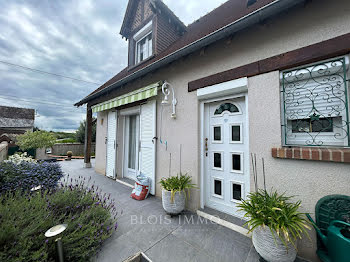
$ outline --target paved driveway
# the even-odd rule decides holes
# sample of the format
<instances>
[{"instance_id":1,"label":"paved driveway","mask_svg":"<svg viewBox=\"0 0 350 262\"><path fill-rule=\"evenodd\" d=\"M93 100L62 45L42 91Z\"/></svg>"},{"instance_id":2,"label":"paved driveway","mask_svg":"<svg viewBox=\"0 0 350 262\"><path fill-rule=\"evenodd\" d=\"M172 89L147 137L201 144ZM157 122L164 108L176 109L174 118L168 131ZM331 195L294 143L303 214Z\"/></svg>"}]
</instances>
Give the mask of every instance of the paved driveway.
<instances>
[{"instance_id":1,"label":"paved driveway","mask_svg":"<svg viewBox=\"0 0 350 262\"><path fill-rule=\"evenodd\" d=\"M102 249L97 258L97 261L115 262L122 261L140 251L142 251L154 262L166 262L179 261L184 262L189 261L242 262L259 261L258 255L251 243L251 239L229 229L213 223L198 216L194 213L190 212L186 212L179 216L171 218L165 214L160 199L152 196L143 201L137 201L130 198L131 189L104 176L96 173L93 168L87 169L83 168L83 164L82 160L66 161L61 164L64 172L74 178L80 176L91 177L95 184L102 188L103 192L110 193L115 200L118 207L119 217L117 231L113 233L112 237L105 242Z\"/></svg>"}]
</instances>

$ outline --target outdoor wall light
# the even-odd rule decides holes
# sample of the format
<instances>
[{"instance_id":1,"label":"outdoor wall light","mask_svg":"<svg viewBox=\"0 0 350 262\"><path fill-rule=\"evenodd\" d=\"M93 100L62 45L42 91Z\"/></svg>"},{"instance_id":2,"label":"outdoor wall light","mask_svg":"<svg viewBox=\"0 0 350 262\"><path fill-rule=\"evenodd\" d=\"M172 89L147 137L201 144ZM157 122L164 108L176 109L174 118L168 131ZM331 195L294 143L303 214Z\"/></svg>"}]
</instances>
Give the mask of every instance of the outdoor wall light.
<instances>
[{"instance_id":1,"label":"outdoor wall light","mask_svg":"<svg viewBox=\"0 0 350 262\"><path fill-rule=\"evenodd\" d=\"M164 94L164 98L161 103L163 105L169 105L169 102L168 97L172 91L173 97L171 102L172 106L172 112L171 116L172 118L176 118L176 107L177 101L175 97L175 94L174 89L171 84L165 81L164 82L162 86L162 93Z\"/></svg>"},{"instance_id":2,"label":"outdoor wall light","mask_svg":"<svg viewBox=\"0 0 350 262\"><path fill-rule=\"evenodd\" d=\"M51 228L45 232L45 236L49 238L49 237L53 237L58 235L63 232L67 228L67 224L59 224L61 225L57 225ZM64 262L63 247L62 242L60 237L55 240L57 248L59 262Z\"/></svg>"}]
</instances>

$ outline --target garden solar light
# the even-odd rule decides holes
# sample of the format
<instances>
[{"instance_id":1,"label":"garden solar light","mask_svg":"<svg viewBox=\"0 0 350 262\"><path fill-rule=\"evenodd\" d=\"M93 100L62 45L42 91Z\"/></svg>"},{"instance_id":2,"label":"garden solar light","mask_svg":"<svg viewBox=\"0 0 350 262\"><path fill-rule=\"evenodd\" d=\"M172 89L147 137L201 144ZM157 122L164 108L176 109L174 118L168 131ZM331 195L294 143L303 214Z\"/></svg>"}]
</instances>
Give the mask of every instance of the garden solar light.
<instances>
[{"instance_id":1,"label":"garden solar light","mask_svg":"<svg viewBox=\"0 0 350 262\"><path fill-rule=\"evenodd\" d=\"M59 224L61 225L57 225L51 228L45 232L45 236L49 238L49 237L53 237L58 235L63 232L67 228L67 224ZM60 237L55 240L57 246L57 250L58 254L59 262L64 262L63 249L61 238Z\"/></svg>"},{"instance_id":2,"label":"garden solar light","mask_svg":"<svg viewBox=\"0 0 350 262\"><path fill-rule=\"evenodd\" d=\"M176 118L176 107L175 109L177 102L177 98L176 100L175 95L174 88L167 82L165 80L162 86L162 93L164 94L164 98L161 103L163 105L169 105L168 97L172 90L173 96L173 98L171 103L172 105L172 112L171 116L172 118ZM168 88L170 87L171 89Z\"/></svg>"}]
</instances>

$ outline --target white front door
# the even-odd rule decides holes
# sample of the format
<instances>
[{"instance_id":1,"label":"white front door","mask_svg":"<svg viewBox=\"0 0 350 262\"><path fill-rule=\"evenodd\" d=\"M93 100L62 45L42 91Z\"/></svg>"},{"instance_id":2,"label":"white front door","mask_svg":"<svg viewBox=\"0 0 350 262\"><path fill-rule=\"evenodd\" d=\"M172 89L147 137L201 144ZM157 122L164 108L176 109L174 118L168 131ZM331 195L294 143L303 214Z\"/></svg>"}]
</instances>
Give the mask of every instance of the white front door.
<instances>
[{"instance_id":1,"label":"white front door","mask_svg":"<svg viewBox=\"0 0 350 262\"><path fill-rule=\"evenodd\" d=\"M248 143L247 114L245 97L238 98L205 104L204 111L204 146L205 190L204 194L205 200L205 205L218 210L236 216L241 217L245 214L238 212L237 204L242 197L244 199L249 191L249 152Z\"/></svg>"},{"instance_id":2,"label":"white front door","mask_svg":"<svg viewBox=\"0 0 350 262\"><path fill-rule=\"evenodd\" d=\"M115 111L110 111L108 112L107 121L107 139L106 144L107 142L106 163L106 176L110 177L111 178L115 178L116 168L116 145L117 125L117 112Z\"/></svg>"},{"instance_id":3,"label":"white front door","mask_svg":"<svg viewBox=\"0 0 350 262\"><path fill-rule=\"evenodd\" d=\"M125 149L124 154L124 176L131 179L136 180L136 176L139 169L139 152L140 124L139 115L126 115L125 118L125 126L124 145Z\"/></svg>"}]
</instances>

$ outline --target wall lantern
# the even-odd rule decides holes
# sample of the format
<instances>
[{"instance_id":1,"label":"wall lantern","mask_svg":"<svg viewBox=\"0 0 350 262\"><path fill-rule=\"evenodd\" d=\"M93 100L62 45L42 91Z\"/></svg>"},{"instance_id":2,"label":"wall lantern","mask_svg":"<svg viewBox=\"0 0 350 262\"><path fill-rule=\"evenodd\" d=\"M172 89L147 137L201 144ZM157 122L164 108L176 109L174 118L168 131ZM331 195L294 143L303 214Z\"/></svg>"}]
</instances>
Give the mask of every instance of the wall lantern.
<instances>
[{"instance_id":1,"label":"wall lantern","mask_svg":"<svg viewBox=\"0 0 350 262\"><path fill-rule=\"evenodd\" d=\"M59 224L61 225L57 225L51 228L45 232L45 236L48 238L57 236L61 233L66 230L67 226L67 224ZM58 237L55 241L56 243L58 255L59 262L64 262L63 247L61 239L61 237Z\"/></svg>"},{"instance_id":2,"label":"wall lantern","mask_svg":"<svg viewBox=\"0 0 350 262\"><path fill-rule=\"evenodd\" d=\"M171 102L172 106L172 111L171 118L176 118L176 107L177 101L175 97L175 94L174 89L171 84L166 81L165 80L162 86L162 93L164 94L164 98L161 103L161 104L165 106L170 105L168 98L168 97L172 91L173 97Z\"/></svg>"}]
</instances>

